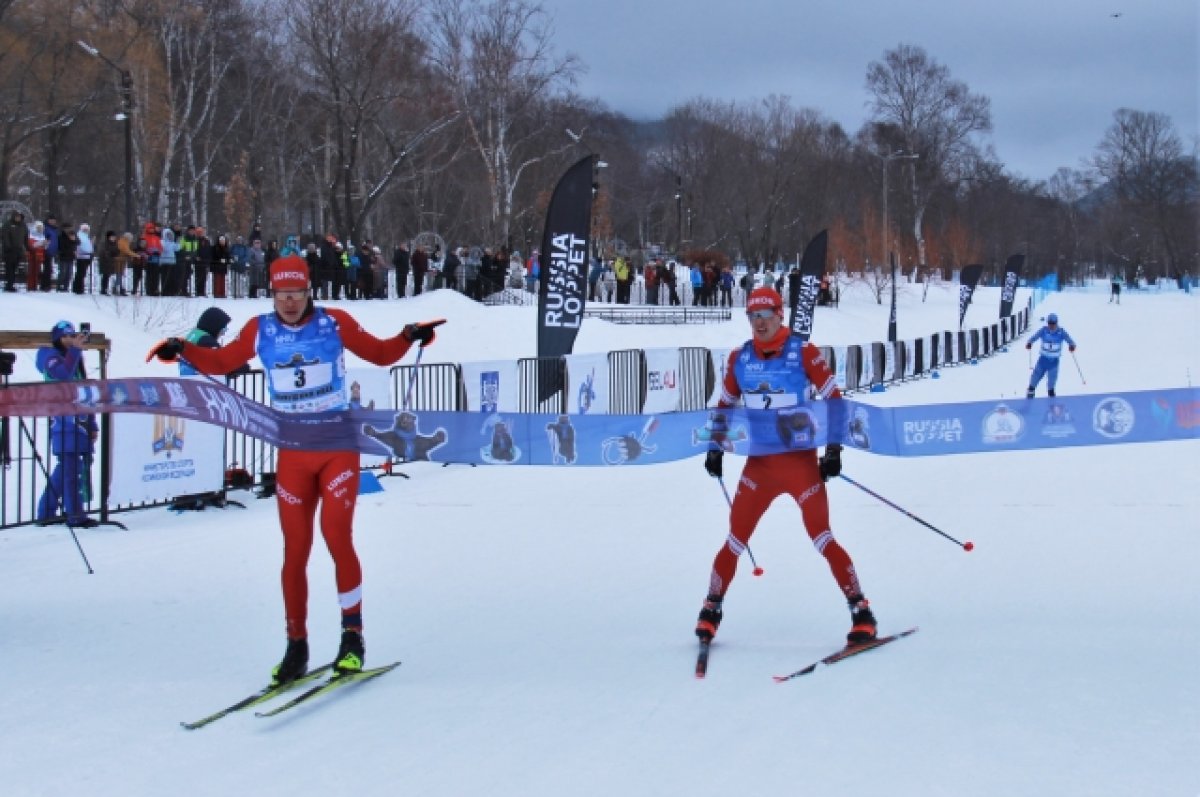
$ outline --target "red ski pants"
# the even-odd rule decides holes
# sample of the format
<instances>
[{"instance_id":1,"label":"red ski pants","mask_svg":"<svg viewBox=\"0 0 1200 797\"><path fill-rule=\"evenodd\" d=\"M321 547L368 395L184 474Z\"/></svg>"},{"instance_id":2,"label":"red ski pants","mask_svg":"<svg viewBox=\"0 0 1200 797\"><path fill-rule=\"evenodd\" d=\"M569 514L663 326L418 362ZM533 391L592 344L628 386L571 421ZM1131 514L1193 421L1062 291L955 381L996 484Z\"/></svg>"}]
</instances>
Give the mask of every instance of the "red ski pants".
<instances>
[{"instance_id":1,"label":"red ski pants","mask_svg":"<svg viewBox=\"0 0 1200 797\"><path fill-rule=\"evenodd\" d=\"M820 477L815 450L748 458L732 502L729 537L714 559L709 588L710 594L724 596L736 572L738 561L763 514L777 497L784 494L791 496L800 507L805 528L817 551L825 557L835 579L846 598L861 595L861 589L851 558L834 538L830 530L827 492Z\"/></svg>"},{"instance_id":2,"label":"red ski pants","mask_svg":"<svg viewBox=\"0 0 1200 797\"><path fill-rule=\"evenodd\" d=\"M354 509L358 491L360 458L357 451L314 452L281 450L278 456L276 483L277 504L284 540L282 586L288 638L295 639L306 637L308 588L307 565L314 538L314 522L319 502L321 531L334 563L337 589L344 627L361 629L361 566L353 544L352 533Z\"/></svg>"}]
</instances>

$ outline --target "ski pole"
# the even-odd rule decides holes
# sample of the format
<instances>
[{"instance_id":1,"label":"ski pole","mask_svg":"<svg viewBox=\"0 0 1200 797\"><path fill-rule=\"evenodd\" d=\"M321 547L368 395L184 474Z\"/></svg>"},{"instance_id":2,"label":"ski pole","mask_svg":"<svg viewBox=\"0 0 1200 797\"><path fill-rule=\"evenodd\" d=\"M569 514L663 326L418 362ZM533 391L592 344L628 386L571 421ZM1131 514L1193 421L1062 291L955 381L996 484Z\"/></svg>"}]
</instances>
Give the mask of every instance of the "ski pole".
<instances>
[{"instance_id":1,"label":"ski pole","mask_svg":"<svg viewBox=\"0 0 1200 797\"><path fill-rule=\"evenodd\" d=\"M756 577L763 576L764 570L757 563L747 541L745 547L753 566L753 575ZM722 477L717 477L721 488L730 510L732 510L732 501L725 485Z\"/></svg>"},{"instance_id":2,"label":"ski pole","mask_svg":"<svg viewBox=\"0 0 1200 797\"><path fill-rule=\"evenodd\" d=\"M423 354L425 346L420 346L411 372L402 407L406 411L409 407L412 391L414 386L416 377Z\"/></svg>"},{"instance_id":3,"label":"ski pole","mask_svg":"<svg viewBox=\"0 0 1200 797\"><path fill-rule=\"evenodd\" d=\"M65 512L66 502L51 478L48 467L42 457L35 444L33 435L25 425L23 419L19 419L20 427L30 445L34 458L47 482L46 487L54 497L56 510L60 502ZM81 557L88 574L94 574L94 570L71 524L64 514L64 521ZM77 479L79 474L75 474Z\"/></svg>"},{"instance_id":4,"label":"ski pole","mask_svg":"<svg viewBox=\"0 0 1200 797\"><path fill-rule=\"evenodd\" d=\"M1072 350L1070 353L1075 364L1083 385L1087 384L1074 352Z\"/></svg>"},{"instance_id":5,"label":"ski pole","mask_svg":"<svg viewBox=\"0 0 1200 797\"><path fill-rule=\"evenodd\" d=\"M938 529L929 523L859 483L842 473L840 477L878 500L904 514L913 520L963 548L964 551L969 552L975 547L971 541L961 542L953 537Z\"/></svg>"},{"instance_id":6,"label":"ski pole","mask_svg":"<svg viewBox=\"0 0 1200 797\"><path fill-rule=\"evenodd\" d=\"M94 574L94 570L91 565L72 526L68 522L68 529L71 536L84 563L89 575Z\"/></svg>"}]
</instances>

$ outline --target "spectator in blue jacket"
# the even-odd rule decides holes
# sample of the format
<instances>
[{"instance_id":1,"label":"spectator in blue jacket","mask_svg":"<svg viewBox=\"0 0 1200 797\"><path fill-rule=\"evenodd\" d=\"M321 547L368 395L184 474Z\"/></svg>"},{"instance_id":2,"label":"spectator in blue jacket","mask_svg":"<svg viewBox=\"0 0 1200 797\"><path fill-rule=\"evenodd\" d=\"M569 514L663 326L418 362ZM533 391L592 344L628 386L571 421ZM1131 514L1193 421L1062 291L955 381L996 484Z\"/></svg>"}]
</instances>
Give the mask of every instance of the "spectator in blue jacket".
<instances>
[{"instance_id":1,"label":"spectator in blue jacket","mask_svg":"<svg viewBox=\"0 0 1200 797\"><path fill-rule=\"evenodd\" d=\"M1046 324L1029 339L1025 347L1030 350L1035 342L1041 341L1040 354L1032 372L1026 398L1033 398L1038 384L1043 376L1047 376L1048 395L1054 398L1060 360L1064 341L1073 353L1076 349L1076 344L1067 331L1059 326L1057 313L1050 313L1046 319Z\"/></svg>"},{"instance_id":2,"label":"spectator in blue jacket","mask_svg":"<svg viewBox=\"0 0 1200 797\"><path fill-rule=\"evenodd\" d=\"M598 286L604 274L605 269L603 261L600 257L593 257L591 266L588 277L589 291L589 295L588 300L593 302L600 301L602 297L602 291L599 290Z\"/></svg>"},{"instance_id":3,"label":"spectator in blue jacket","mask_svg":"<svg viewBox=\"0 0 1200 797\"><path fill-rule=\"evenodd\" d=\"M87 473L98 432L95 418L90 415L65 415L53 418L50 425L51 450L58 460L38 504L37 521L43 525L54 522L61 503L68 525L75 527L95 527L99 522L87 517L84 510ZM72 381L86 379L82 348L87 338L78 333L70 322L60 321L51 330L51 346L39 349L36 360L38 369L47 381Z\"/></svg>"}]
</instances>

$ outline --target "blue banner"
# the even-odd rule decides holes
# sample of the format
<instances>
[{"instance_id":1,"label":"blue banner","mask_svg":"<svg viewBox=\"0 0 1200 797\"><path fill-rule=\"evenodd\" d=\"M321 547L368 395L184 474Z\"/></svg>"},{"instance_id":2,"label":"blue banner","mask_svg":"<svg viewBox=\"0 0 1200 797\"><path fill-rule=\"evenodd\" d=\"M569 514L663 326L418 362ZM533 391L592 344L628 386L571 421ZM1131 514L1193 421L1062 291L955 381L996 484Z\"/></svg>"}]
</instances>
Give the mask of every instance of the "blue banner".
<instances>
[{"instance_id":1,"label":"blue banner","mask_svg":"<svg viewBox=\"0 0 1200 797\"><path fill-rule=\"evenodd\" d=\"M589 415L389 410L361 410L304 414L284 413L257 403L213 381L163 378L145 378L62 383L30 383L0 389L0 417L134 412L190 418L250 435L281 448L301 450L354 450L409 461L502 465L613 466L669 462L704 453L713 443L741 455L763 455L821 447L832 441L878 455L908 457L1198 439L1200 435L1200 387L1070 396L881 408L851 400L819 401L779 410L730 409L648 415Z\"/></svg>"}]
</instances>

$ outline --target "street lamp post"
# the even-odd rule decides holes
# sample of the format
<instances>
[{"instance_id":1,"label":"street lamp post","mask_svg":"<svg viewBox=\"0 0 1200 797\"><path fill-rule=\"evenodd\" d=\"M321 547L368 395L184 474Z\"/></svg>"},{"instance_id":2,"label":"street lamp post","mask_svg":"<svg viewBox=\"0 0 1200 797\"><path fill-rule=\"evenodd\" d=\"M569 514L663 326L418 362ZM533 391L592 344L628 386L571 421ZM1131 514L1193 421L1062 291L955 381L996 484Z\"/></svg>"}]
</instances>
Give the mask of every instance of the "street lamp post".
<instances>
[{"instance_id":1,"label":"street lamp post","mask_svg":"<svg viewBox=\"0 0 1200 797\"><path fill-rule=\"evenodd\" d=\"M599 242L595 240L594 234L596 211L595 206L600 186L600 169L607 168L609 164L583 140L583 135L575 132L568 127L563 130L575 144L588 153L592 160L593 172L593 177L591 189L592 197L592 205L589 217L589 236L594 257L600 257L601 252Z\"/></svg>"},{"instance_id":2,"label":"street lamp post","mask_svg":"<svg viewBox=\"0 0 1200 797\"><path fill-rule=\"evenodd\" d=\"M677 215L677 254L682 250L683 238L682 203L683 192L682 191L682 179L680 175L676 174L676 187L675 196Z\"/></svg>"},{"instance_id":3,"label":"street lamp post","mask_svg":"<svg viewBox=\"0 0 1200 797\"><path fill-rule=\"evenodd\" d=\"M128 70L123 68L105 56L96 48L82 40L77 40L76 44L85 52L91 56L99 59L119 74L121 79L122 111L115 117L124 123L125 153L125 180L124 184L125 206L125 229L129 232L134 231L133 163L132 113L134 100L132 75Z\"/></svg>"},{"instance_id":4,"label":"street lamp post","mask_svg":"<svg viewBox=\"0 0 1200 797\"><path fill-rule=\"evenodd\" d=\"M916 160L920 155L905 153L901 149L890 154L886 155L875 154L883 160L883 177L882 184L883 188L882 203L883 212L882 227L882 242L883 252L882 263L888 263L889 244L888 183L888 166L892 160Z\"/></svg>"}]
</instances>

